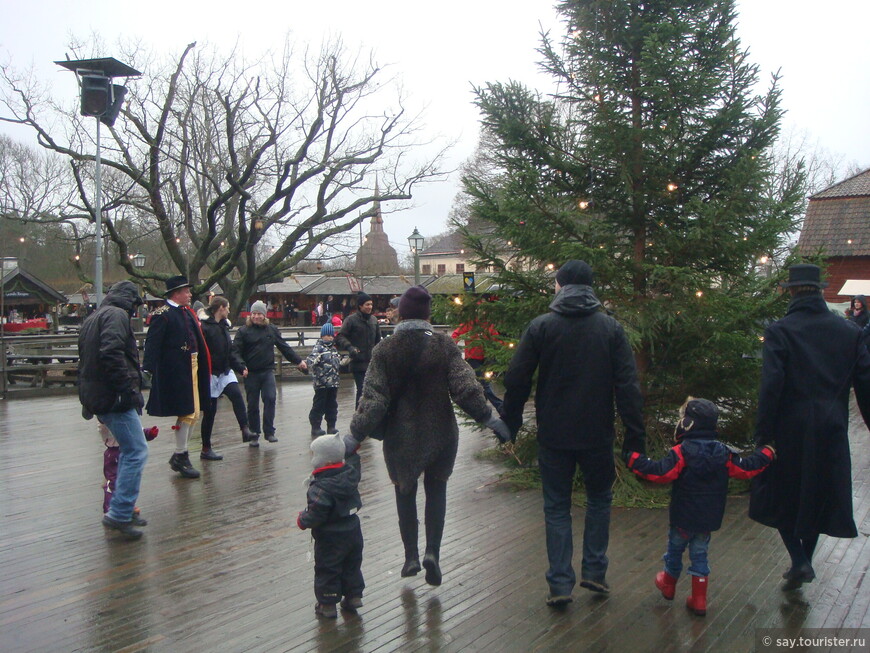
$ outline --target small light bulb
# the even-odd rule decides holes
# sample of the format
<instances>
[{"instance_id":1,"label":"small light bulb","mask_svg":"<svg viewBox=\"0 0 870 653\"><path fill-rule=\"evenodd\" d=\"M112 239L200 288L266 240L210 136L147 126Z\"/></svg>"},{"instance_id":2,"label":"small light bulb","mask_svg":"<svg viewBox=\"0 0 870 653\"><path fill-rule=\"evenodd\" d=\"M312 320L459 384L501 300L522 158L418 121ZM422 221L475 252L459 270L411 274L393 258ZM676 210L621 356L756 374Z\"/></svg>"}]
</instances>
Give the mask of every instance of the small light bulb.
<instances>
[{"instance_id":1,"label":"small light bulb","mask_svg":"<svg viewBox=\"0 0 870 653\"><path fill-rule=\"evenodd\" d=\"M454 303L458 305L462 305L462 303L463 303L461 298L457 296L457 297L454 298Z\"/></svg>"},{"instance_id":2,"label":"small light bulb","mask_svg":"<svg viewBox=\"0 0 870 653\"><path fill-rule=\"evenodd\" d=\"M579 200L577 204L579 209L584 210L588 208L589 204L588 200L582 199L583 200Z\"/></svg>"},{"instance_id":3,"label":"small light bulb","mask_svg":"<svg viewBox=\"0 0 870 653\"><path fill-rule=\"evenodd\" d=\"M669 182L666 187L669 192L673 192L677 190L679 188L677 184L673 182Z\"/></svg>"},{"instance_id":4,"label":"small light bulb","mask_svg":"<svg viewBox=\"0 0 870 653\"><path fill-rule=\"evenodd\" d=\"M490 379L493 377L494 373L491 371L487 371L483 374L486 379Z\"/></svg>"},{"instance_id":5,"label":"small light bulb","mask_svg":"<svg viewBox=\"0 0 870 653\"><path fill-rule=\"evenodd\" d=\"M703 291L699 290L695 292L696 296L697 297L699 298L703 296Z\"/></svg>"}]
</instances>

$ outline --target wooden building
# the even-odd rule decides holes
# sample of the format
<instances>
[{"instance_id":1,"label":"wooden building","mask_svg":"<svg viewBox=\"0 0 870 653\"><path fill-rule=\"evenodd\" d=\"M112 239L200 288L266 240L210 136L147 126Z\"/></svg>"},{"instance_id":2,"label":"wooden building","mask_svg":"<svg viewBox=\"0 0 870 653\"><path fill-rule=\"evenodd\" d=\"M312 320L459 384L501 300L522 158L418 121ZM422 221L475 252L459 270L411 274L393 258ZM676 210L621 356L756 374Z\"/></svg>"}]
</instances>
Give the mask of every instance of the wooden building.
<instances>
[{"instance_id":1,"label":"wooden building","mask_svg":"<svg viewBox=\"0 0 870 653\"><path fill-rule=\"evenodd\" d=\"M829 285L824 292L825 300L831 303L847 301L848 297L843 294L847 281L870 280L870 169L867 169L810 197L806 215L798 244L799 254L810 257L821 255L826 263L826 279Z\"/></svg>"}]
</instances>

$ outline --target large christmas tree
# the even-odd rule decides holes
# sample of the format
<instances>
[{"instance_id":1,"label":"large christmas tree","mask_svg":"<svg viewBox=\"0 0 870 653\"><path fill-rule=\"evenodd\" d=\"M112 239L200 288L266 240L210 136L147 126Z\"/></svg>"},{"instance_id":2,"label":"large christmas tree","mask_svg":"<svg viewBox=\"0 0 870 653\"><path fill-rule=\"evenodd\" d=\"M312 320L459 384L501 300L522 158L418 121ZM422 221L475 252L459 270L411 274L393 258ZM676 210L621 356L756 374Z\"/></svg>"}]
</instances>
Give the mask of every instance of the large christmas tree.
<instances>
[{"instance_id":1,"label":"large christmas tree","mask_svg":"<svg viewBox=\"0 0 870 653\"><path fill-rule=\"evenodd\" d=\"M472 242L479 258L501 270L502 287L514 289L514 301L493 303L485 308L493 319L515 334L535 315L545 311L552 294L552 269L571 257L587 260L596 271L596 293L631 335L651 422L671 420L676 408L688 394L710 398L724 408L725 425L735 436L746 435L757 389L758 353L764 323L783 313L769 262L782 254L799 215L803 193L803 171L778 169L770 154L782 114L777 78L758 95L758 70L735 35L735 13L733 0L578 0L558 3L567 29L560 39L544 36L541 47L542 65L556 79L556 92L545 96L516 83L491 83L477 90L490 170L465 176L474 224Z\"/></svg>"}]
</instances>

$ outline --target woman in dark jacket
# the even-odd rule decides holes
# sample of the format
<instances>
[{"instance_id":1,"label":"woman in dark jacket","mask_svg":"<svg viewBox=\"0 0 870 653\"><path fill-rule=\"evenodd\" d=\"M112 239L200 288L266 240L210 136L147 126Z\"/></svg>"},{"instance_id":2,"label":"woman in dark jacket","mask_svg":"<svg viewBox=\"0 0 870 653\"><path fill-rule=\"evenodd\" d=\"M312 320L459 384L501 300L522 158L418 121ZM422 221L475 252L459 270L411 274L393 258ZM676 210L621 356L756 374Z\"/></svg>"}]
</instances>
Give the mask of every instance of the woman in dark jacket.
<instances>
[{"instance_id":1,"label":"woman in dark jacket","mask_svg":"<svg viewBox=\"0 0 870 653\"><path fill-rule=\"evenodd\" d=\"M420 570L416 497L419 476L424 473L426 552L423 560L427 584L441 584L440 547L446 511L446 485L453 468L458 445L458 429L452 402L477 421L497 430L504 441L510 438L506 425L493 414L473 371L464 361L460 351L449 335L434 332L429 321L431 297L423 286L415 286L406 291L399 304L399 312L402 318L393 335L374 348L365 379L362 397L349 427L354 439L360 441L367 437L382 437L385 462L395 490L400 532L405 551L405 562L400 574L404 577L416 575Z\"/></svg>"},{"instance_id":2,"label":"woman in dark jacket","mask_svg":"<svg viewBox=\"0 0 870 653\"><path fill-rule=\"evenodd\" d=\"M211 356L212 367L210 400L204 407L201 431L202 447L200 458L204 460L221 460L222 456L215 452L211 446L211 437L219 399L222 394L230 400L241 431L243 442L248 442L255 437L249 429L245 403L235 373L241 374L243 378L247 376L247 369L233 343L230 335L229 312L229 302L225 297L215 296L211 301L207 310L208 318L201 322L202 331Z\"/></svg>"},{"instance_id":3,"label":"woman in dark jacket","mask_svg":"<svg viewBox=\"0 0 870 653\"><path fill-rule=\"evenodd\" d=\"M863 329L865 327L870 323L870 316L867 311L865 296L863 295L855 295L850 302L850 307L846 312L847 319L853 322Z\"/></svg>"}]
</instances>

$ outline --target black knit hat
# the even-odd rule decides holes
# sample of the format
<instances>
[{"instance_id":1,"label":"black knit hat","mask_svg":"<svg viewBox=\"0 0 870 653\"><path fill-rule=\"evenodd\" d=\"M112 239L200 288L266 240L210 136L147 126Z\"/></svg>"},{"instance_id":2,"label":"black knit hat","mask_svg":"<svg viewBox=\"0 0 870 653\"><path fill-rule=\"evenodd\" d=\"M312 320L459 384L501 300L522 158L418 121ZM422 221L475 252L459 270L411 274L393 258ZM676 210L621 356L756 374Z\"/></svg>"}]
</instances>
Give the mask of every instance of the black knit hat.
<instances>
[{"instance_id":1,"label":"black knit hat","mask_svg":"<svg viewBox=\"0 0 870 653\"><path fill-rule=\"evenodd\" d=\"M561 287L574 284L585 285L591 285L593 280L593 272L591 267L586 262L574 259L568 261L560 267L556 275L556 280Z\"/></svg>"},{"instance_id":2,"label":"black knit hat","mask_svg":"<svg viewBox=\"0 0 870 653\"><path fill-rule=\"evenodd\" d=\"M360 307L367 302L373 299L366 293L362 291L358 291L357 296L357 307Z\"/></svg>"},{"instance_id":3,"label":"black knit hat","mask_svg":"<svg viewBox=\"0 0 870 653\"><path fill-rule=\"evenodd\" d=\"M416 319L429 320L431 313L431 296L425 287L419 285L410 287L401 297L399 302L398 309L400 317L404 320Z\"/></svg>"}]
</instances>

